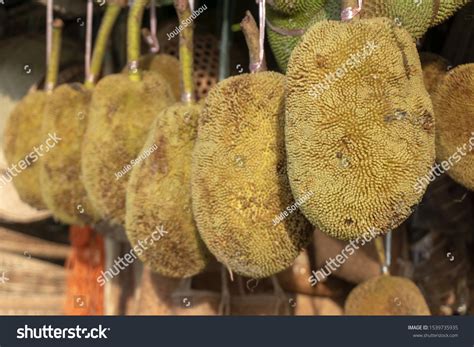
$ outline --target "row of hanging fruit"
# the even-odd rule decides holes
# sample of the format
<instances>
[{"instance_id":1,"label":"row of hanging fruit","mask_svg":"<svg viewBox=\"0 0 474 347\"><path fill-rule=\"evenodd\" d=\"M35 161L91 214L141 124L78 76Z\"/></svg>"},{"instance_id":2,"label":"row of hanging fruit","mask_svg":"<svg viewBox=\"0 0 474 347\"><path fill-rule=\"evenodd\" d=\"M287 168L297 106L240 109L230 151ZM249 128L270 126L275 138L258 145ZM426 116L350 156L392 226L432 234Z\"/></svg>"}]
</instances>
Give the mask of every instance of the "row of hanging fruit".
<instances>
[{"instance_id":1,"label":"row of hanging fruit","mask_svg":"<svg viewBox=\"0 0 474 347\"><path fill-rule=\"evenodd\" d=\"M156 52L140 57L142 16L149 0L135 0L129 12L127 37L128 65L123 72L99 78L105 47L124 1L108 1L84 84L56 85L61 42L61 20L54 21L45 91L30 92L12 112L5 131L5 153L10 166L25 160L28 166L12 180L22 199L37 209L49 209L59 221L69 224L94 224L102 220L124 227L134 250L158 228L164 228L167 234L137 254L150 269L164 276L183 278L202 273L214 257L232 272L253 278L265 278L288 268L311 239L314 227L334 238L349 241L361 238L373 229L380 237L395 229L410 216L423 197L427 184L423 179L430 176L434 162L449 163L448 175L468 189L474 189L474 167L473 64L463 65L449 71L435 60L427 60L427 71L424 76L415 40L463 6L467 0L399 1L276 0L259 2L259 28L249 12L241 24L249 48L250 72L227 78L218 83L204 100L195 100L193 77L193 24L179 26L179 59ZM361 284L351 293L346 304L347 314L430 314L423 296L410 280L385 274ZM272 50L283 73L266 70L264 51L265 25ZM187 0L174 0L180 24L194 15ZM30 153L49 136L56 136L55 146L35 159ZM400 297L400 304L386 305L387 297ZM466 143L465 154L453 159L453 154Z\"/></svg>"}]
</instances>

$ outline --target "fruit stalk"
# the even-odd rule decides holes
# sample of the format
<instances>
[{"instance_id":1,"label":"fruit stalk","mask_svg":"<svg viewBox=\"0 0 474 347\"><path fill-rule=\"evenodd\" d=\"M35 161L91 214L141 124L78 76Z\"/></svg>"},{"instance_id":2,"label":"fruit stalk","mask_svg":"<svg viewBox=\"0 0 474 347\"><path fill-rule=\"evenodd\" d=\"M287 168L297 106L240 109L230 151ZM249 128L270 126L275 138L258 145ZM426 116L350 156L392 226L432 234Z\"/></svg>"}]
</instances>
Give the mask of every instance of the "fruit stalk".
<instances>
[{"instance_id":1,"label":"fruit stalk","mask_svg":"<svg viewBox=\"0 0 474 347\"><path fill-rule=\"evenodd\" d=\"M129 77L131 81L141 81L141 76L140 72L138 68L138 62L140 55L141 33L141 26L144 10L149 1L150 0L136 0L131 8L128 19L127 40L128 59L129 69Z\"/></svg>"},{"instance_id":2,"label":"fruit stalk","mask_svg":"<svg viewBox=\"0 0 474 347\"><path fill-rule=\"evenodd\" d=\"M180 26L184 26L179 35L180 38L179 43L179 55L182 91L182 102L189 103L194 102L193 62L193 21L188 25L184 24L191 19L192 12L191 11L188 0L175 0L174 4L179 20Z\"/></svg>"},{"instance_id":3,"label":"fruit stalk","mask_svg":"<svg viewBox=\"0 0 474 347\"><path fill-rule=\"evenodd\" d=\"M57 82L59 66L62 36L63 21L59 19L55 19L53 23L51 55L50 54L49 64L47 68L47 75L46 79L45 88L46 92L51 93L55 86Z\"/></svg>"},{"instance_id":4,"label":"fruit stalk","mask_svg":"<svg viewBox=\"0 0 474 347\"><path fill-rule=\"evenodd\" d=\"M89 76L87 76L87 80L85 81L85 85L88 89L92 88L95 84L100 73L106 49L108 40L110 36L112 30L118 16L120 14L121 6L115 3L109 3L106 10L97 35L96 41L92 58Z\"/></svg>"},{"instance_id":5,"label":"fruit stalk","mask_svg":"<svg viewBox=\"0 0 474 347\"><path fill-rule=\"evenodd\" d=\"M249 61L250 71L253 73L257 72L266 71L267 69L265 58L260 62L260 41L259 37L260 33L255 20L250 11L246 11L246 15L242 20L240 24L245 37L246 42L249 50Z\"/></svg>"}]
</instances>

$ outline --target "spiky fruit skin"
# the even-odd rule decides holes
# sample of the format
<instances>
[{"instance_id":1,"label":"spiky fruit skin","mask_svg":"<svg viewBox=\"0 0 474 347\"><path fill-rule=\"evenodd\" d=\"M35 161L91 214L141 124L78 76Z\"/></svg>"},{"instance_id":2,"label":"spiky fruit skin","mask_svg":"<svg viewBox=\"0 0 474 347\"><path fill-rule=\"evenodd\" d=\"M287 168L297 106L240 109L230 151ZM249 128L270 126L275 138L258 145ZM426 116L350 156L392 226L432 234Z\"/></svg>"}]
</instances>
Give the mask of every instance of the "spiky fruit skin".
<instances>
[{"instance_id":1,"label":"spiky fruit skin","mask_svg":"<svg viewBox=\"0 0 474 347\"><path fill-rule=\"evenodd\" d=\"M292 15L298 13L312 11L320 9L324 4L326 0L272 0L267 3L275 10L288 15Z\"/></svg>"},{"instance_id":2,"label":"spiky fruit skin","mask_svg":"<svg viewBox=\"0 0 474 347\"><path fill-rule=\"evenodd\" d=\"M159 240L154 242L145 249L139 257L150 269L164 276L178 278L190 277L199 273L207 266L210 257L199 235L192 213L191 190L191 174L192 152L197 134L198 119L202 106L194 104L177 103L165 109L159 114L143 148L141 156L145 158L136 165L132 171L127 190L127 200L126 231L132 246L139 246L139 241L151 239L150 235L158 228L162 227L166 232ZM151 152L148 157L146 151Z\"/></svg>"},{"instance_id":3,"label":"spiky fruit skin","mask_svg":"<svg viewBox=\"0 0 474 347\"><path fill-rule=\"evenodd\" d=\"M419 1L409 0L365 0L363 6L360 17L366 19L380 17L386 17L394 20L397 25L402 26L416 39L422 37L430 27L436 26L454 14L459 9L466 4L470 0L423 0Z\"/></svg>"},{"instance_id":4,"label":"spiky fruit skin","mask_svg":"<svg viewBox=\"0 0 474 347\"><path fill-rule=\"evenodd\" d=\"M386 19L379 18L345 23L331 21L318 23L307 32L291 56L287 74L286 117L286 145L288 156L288 172L293 193L298 197L312 190L315 195L300 207L308 219L322 231L337 239L348 240L359 237L374 229L381 234L394 229L410 215L415 205L421 200L424 190L414 190L417 179L429 172L434 161L434 122L432 104L424 86L418 54L409 34Z\"/></svg>"},{"instance_id":5,"label":"spiky fruit skin","mask_svg":"<svg viewBox=\"0 0 474 347\"><path fill-rule=\"evenodd\" d=\"M449 168L447 172L450 177L470 190L474 190L474 98L474 64L465 64L457 67L447 73L434 93L432 98L437 121L436 128L436 153L437 161L442 164L444 160L449 163Z\"/></svg>"},{"instance_id":6,"label":"spiky fruit skin","mask_svg":"<svg viewBox=\"0 0 474 347\"><path fill-rule=\"evenodd\" d=\"M439 6L436 16L433 20L430 26L434 26L438 25L443 22L448 18L450 17L457 11L471 1L469 0L441 0Z\"/></svg>"},{"instance_id":7,"label":"spiky fruit skin","mask_svg":"<svg viewBox=\"0 0 474 347\"><path fill-rule=\"evenodd\" d=\"M41 127L46 99L46 94L42 91L34 91L26 95L15 107L9 117L5 126L4 135L4 152L9 168L13 165L18 165L20 161L28 158L29 165L18 174L13 177L13 183L21 199L29 205L38 209L47 209L46 205L43 201L39 179L40 163L44 154L43 152L35 152L35 148L39 148L45 140L39 130Z\"/></svg>"},{"instance_id":8,"label":"spiky fruit skin","mask_svg":"<svg viewBox=\"0 0 474 347\"><path fill-rule=\"evenodd\" d=\"M340 18L340 0L328 0L322 8L319 7L290 16L274 10L267 6L267 16L269 23L275 27L280 28L293 34L287 35L277 32L267 25L267 32L268 38L272 51L279 66L282 71L286 71L288 61L292 51L301 39L302 34L297 31L305 31L314 23L319 21L331 19L336 20Z\"/></svg>"},{"instance_id":9,"label":"spiky fruit skin","mask_svg":"<svg viewBox=\"0 0 474 347\"><path fill-rule=\"evenodd\" d=\"M77 83L73 84L64 84L58 87L47 97L42 124L42 137L47 138L49 134L56 134L60 139L42 159L40 167L40 180L42 195L48 208L59 221L68 224L82 225L91 223L96 220L96 215L81 180L81 149L83 137L87 126L87 113L91 95L90 91L85 89L83 85Z\"/></svg>"},{"instance_id":10,"label":"spiky fruit skin","mask_svg":"<svg viewBox=\"0 0 474 347\"><path fill-rule=\"evenodd\" d=\"M422 294L416 285L411 280L401 277L383 275L372 278L358 285L349 295L345 303L345 315L351 315L430 315L430 311L426 302Z\"/></svg>"},{"instance_id":11,"label":"spiky fruit skin","mask_svg":"<svg viewBox=\"0 0 474 347\"><path fill-rule=\"evenodd\" d=\"M89 120L83 146L82 165L83 181L93 205L103 218L109 220L112 224L125 225L125 208L126 188L132 166L131 162L138 156L145 142L149 131L158 113L175 101L170 85L162 76L154 72L143 72L141 82L130 81L128 75L122 74L111 75L101 79L94 89L89 112Z\"/></svg>"},{"instance_id":12,"label":"spiky fruit skin","mask_svg":"<svg viewBox=\"0 0 474 347\"><path fill-rule=\"evenodd\" d=\"M395 24L404 28L416 39L424 35L430 26L437 12L433 3L434 0L424 0L420 1L408 0L368 0L364 1L361 13L361 18L367 19L381 17L386 17L394 20Z\"/></svg>"},{"instance_id":13,"label":"spiky fruit skin","mask_svg":"<svg viewBox=\"0 0 474 347\"><path fill-rule=\"evenodd\" d=\"M420 61L422 66L424 82L426 88L431 96L435 90L444 76L447 72L449 68L449 62L444 58L436 54L431 53L427 52L420 53Z\"/></svg>"},{"instance_id":14,"label":"spiky fruit skin","mask_svg":"<svg viewBox=\"0 0 474 347\"><path fill-rule=\"evenodd\" d=\"M310 241L311 229L309 224L297 209L281 222L274 226L273 220L295 202L291 193L286 172L286 158L284 144L284 76L273 71L253 74L244 74L226 79L213 88L206 100L199 122L198 136L193 155L192 190L194 215L200 233L209 250L229 268L239 274L254 278L268 277L290 266L301 250Z\"/></svg>"},{"instance_id":15,"label":"spiky fruit skin","mask_svg":"<svg viewBox=\"0 0 474 347\"><path fill-rule=\"evenodd\" d=\"M161 54L148 54L141 57L139 61L139 65L140 69L144 70L153 71L158 73L164 77L171 87L174 96L176 100L179 100L181 95L179 71L180 69L179 61L175 57L168 54L159 53ZM126 67L123 71L129 71Z\"/></svg>"},{"instance_id":16,"label":"spiky fruit skin","mask_svg":"<svg viewBox=\"0 0 474 347\"><path fill-rule=\"evenodd\" d=\"M386 17L392 19L397 25L405 28L416 39L422 37L429 28L439 24L451 16L470 0L442 0L437 7L437 0L424 0L420 1L408 0L365 0L361 12L361 18L367 19L379 17ZM341 0L327 0L324 5L320 6L319 2L313 6L307 8L303 11L284 11L284 5L267 6L267 18L272 25L294 33L291 35L284 35L273 30L267 25L267 34L272 51L281 70L285 73L291 52L301 39L301 35L295 33L298 29L305 31L312 25L322 20L339 20L341 12Z\"/></svg>"}]
</instances>

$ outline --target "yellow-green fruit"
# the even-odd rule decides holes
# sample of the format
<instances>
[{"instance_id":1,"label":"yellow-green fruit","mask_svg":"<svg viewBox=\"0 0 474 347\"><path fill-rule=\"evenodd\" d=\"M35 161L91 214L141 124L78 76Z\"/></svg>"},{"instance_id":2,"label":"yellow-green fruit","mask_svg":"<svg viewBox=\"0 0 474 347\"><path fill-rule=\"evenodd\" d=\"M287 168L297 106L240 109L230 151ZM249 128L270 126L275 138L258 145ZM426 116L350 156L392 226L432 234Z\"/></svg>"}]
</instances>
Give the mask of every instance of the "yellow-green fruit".
<instances>
[{"instance_id":1,"label":"yellow-green fruit","mask_svg":"<svg viewBox=\"0 0 474 347\"><path fill-rule=\"evenodd\" d=\"M474 190L474 71L474 64L467 64L459 66L448 72L439 85L432 98L436 117L436 154L437 160L447 172L450 177L470 190Z\"/></svg>"},{"instance_id":2,"label":"yellow-green fruit","mask_svg":"<svg viewBox=\"0 0 474 347\"><path fill-rule=\"evenodd\" d=\"M16 165L17 169L3 174L3 178L8 178L9 182L13 177L13 183L21 199L29 205L38 209L47 209L42 197L40 184L39 180L40 162L45 154L46 149L44 143L45 139L39 130L41 127L46 99L46 93L42 91L33 91L26 95L16 106L11 113L5 126L4 135L4 153L9 167L13 169L12 165ZM20 165L24 167L23 170Z\"/></svg>"},{"instance_id":3,"label":"yellow-green fruit","mask_svg":"<svg viewBox=\"0 0 474 347\"><path fill-rule=\"evenodd\" d=\"M207 266L209 255L199 235L193 218L191 200L191 172L192 152L197 134L197 122L202 105L177 103L163 110L158 116L139 157L138 163L132 171L127 190L127 200L126 231L132 246L139 246L139 241L152 240L152 233L162 230L161 238L151 244L139 254L140 259L152 270L164 276L182 278L198 274Z\"/></svg>"},{"instance_id":4,"label":"yellow-green fruit","mask_svg":"<svg viewBox=\"0 0 474 347\"><path fill-rule=\"evenodd\" d=\"M267 3L275 10L281 12L285 14L292 14L316 10L321 8L324 4L326 0L268 0Z\"/></svg>"},{"instance_id":5,"label":"yellow-green fruit","mask_svg":"<svg viewBox=\"0 0 474 347\"><path fill-rule=\"evenodd\" d=\"M392 19L396 25L401 26L407 30L414 38L420 38L427 31L437 14L437 10L434 2L440 0L423 0L419 1L409 0L365 0L361 12L361 18L366 19L380 17L386 17Z\"/></svg>"},{"instance_id":6,"label":"yellow-green fruit","mask_svg":"<svg viewBox=\"0 0 474 347\"><path fill-rule=\"evenodd\" d=\"M361 18L365 19L379 17L385 17L393 19L397 25L402 26L416 39L424 35L429 28L439 24L454 14L460 8L470 0L421 0L417 1L413 0L365 0L362 7Z\"/></svg>"},{"instance_id":7,"label":"yellow-green fruit","mask_svg":"<svg viewBox=\"0 0 474 347\"><path fill-rule=\"evenodd\" d=\"M423 73L424 83L426 88L431 96L435 90L444 76L447 72L449 68L449 62L444 58L436 54L431 53L427 52L422 52L424 53L420 53L420 59L422 67Z\"/></svg>"},{"instance_id":8,"label":"yellow-green fruit","mask_svg":"<svg viewBox=\"0 0 474 347\"><path fill-rule=\"evenodd\" d=\"M387 17L393 20L396 25L402 26L410 32L414 38L420 38L429 28L442 22L451 16L470 0L424 0L420 1L408 0L365 0L362 8L361 17L366 19L380 17ZM268 21L267 32L270 45L281 71L286 71L287 62L292 51L301 38L302 34L312 25L323 20L339 20L341 11L341 0L327 0L323 6L312 6L303 11L286 12L280 11L275 7L267 6L267 15Z\"/></svg>"},{"instance_id":9,"label":"yellow-green fruit","mask_svg":"<svg viewBox=\"0 0 474 347\"><path fill-rule=\"evenodd\" d=\"M200 234L211 252L231 270L239 274L255 278L266 277L281 271L290 266L301 250L309 242L311 231L310 225L301 214L291 193L286 172L286 159L284 143L284 94L285 76L274 72L262 72L254 74L244 74L226 79L211 90L200 118L198 135L193 156L192 190L194 215ZM288 215L279 222L274 222L283 212Z\"/></svg>"},{"instance_id":10,"label":"yellow-green fruit","mask_svg":"<svg viewBox=\"0 0 474 347\"><path fill-rule=\"evenodd\" d=\"M439 8L436 16L430 26L435 26L441 23L451 16L462 7L472 0L434 0L434 4L437 5L439 2Z\"/></svg>"},{"instance_id":11,"label":"yellow-green fruit","mask_svg":"<svg viewBox=\"0 0 474 347\"><path fill-rule=\"evenodd\" d=\"M83 181L89 196L94 206L103 218L107 219L113 224L125 225L125 206L126 188L131 170L146 140L147 135L158 113L175 101L170 85L162 76L154 72L143 72L141 82L131 81L127 75L123 74L110 75L100 80L94 89L89 111L89 121L83 145L82 162Z\"/></svg>"},{"instance_id":12,"label":"yellow-green fruit","mask_svg":"<svg viewBox=\"0 0 474 347\"><path fill-rule=\"evenodd\" d=\"M316 8L291 16L278 12L267 6L267 19L268 17L267 34L272 51L279 66L282 71L286 71L288 60L294 48L300 40L305 31L313 24L319 21L331 19L336 20L340 18L341 7L340 0L327 0L323 8Z\"/></svg>"},{"instance_id":13,"label":"yellow-green fruit","mask_svg":"<svg viewBox=\"0 0 474 347\"><path fill-rule=\"evenodd\" d=\"M94 222L97 218L82 182L81 177L81 148L87 124L87 115L91 94L83 85L76 83L74 84L65 84L58 87L47 97L42 124L42 133L44 138L54 136L54 141L49 141L53 147L49 151L42 159L40 167L40 181L43 198L48 208L58 220L68 224L82 225Z\"/></svg>"},{"instance_id":14,"label":"yellow-green fruit","mask_svg":"<svg viewBox=\"0 0 474 347\"><path fill-rule=\"evenodd\" d=\"M345 315L431 315L428 306L422 294L419 289L411 280L401 277L383 275L372 278L354 288L348 297L345 303Z\"/></svg>"},{"instance_id":15,"label":"yellow-green fruit","mask_svg":"<svg viewBox=\"0 0 474 347\"><path fill-rule=\"evenodd\" d=\"M171 87L174 96L176 100L179 100L181 95L180 86L180 82L179 73L180 69L179 62L175 57L167 54L148 54L141 57L139 61L139 65L140 69L144 70L153 71L158 73L167 80ZM128 72L127 67L123 70Z\"/></svg>"},{"instance_id":16,"label":"yellow-green fruit","mask_svg":"<svg viewBox=\"0 0 474 347\"><path fill-rule=\"evenodd\" d=\"M424 86L420 63L416 48L409 34L387 19L379 18L345 23L332 21L317 23L306 33L290 58L287 75L286 114L286 146L288 157L288 172L293 193L297 197L313 191L315 196L300 207L309 220L330 236L345 240L354 239L374 229L382 234L397 227L411 214L413 208L421 200L424 190L414 188L418 178L429 173L434 161L434 119L430 98Z\"/></svg>"}]
</instances>

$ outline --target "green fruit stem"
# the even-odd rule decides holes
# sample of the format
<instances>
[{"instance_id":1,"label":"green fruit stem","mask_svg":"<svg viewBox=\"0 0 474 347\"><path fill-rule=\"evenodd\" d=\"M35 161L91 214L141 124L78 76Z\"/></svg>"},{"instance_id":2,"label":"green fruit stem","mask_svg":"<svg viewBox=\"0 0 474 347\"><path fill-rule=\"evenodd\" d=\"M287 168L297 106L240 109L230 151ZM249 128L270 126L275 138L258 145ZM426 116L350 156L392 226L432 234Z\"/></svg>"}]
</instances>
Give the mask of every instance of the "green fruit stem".
<instances>
[{"instance_id":1,"label":"green fruit stem","mask_svg":"<svg viewBox=\"0 0 474 347\"><path fill-rule=\"evenodd\" d=\"M251 11L246 11L246 15L242 20L240 24L245 37L249 52L249 63L251 72L255 72L266 71L267 69L265 57L259 66L260 53L259 29L254 18L250 12ZM258 66L260 67L256 70L251 67Z\"/></svg>"},{"instance_id":2,"label":"green fruit stem","mask_svg":"<svg viewBox=\"0 0 474 347\"><path fill-rule=\"evenodd\" d=\"M188 25L184 24L191 19L192 12L188 0L175 0L174 3L176 11L178 15L180 27L184 26L179 35L179 55L182 92L182 101L186 103L190 103L194 102L194 92L193 69L193 39L194 33L192 21Z\"/></svg>"},{"instance_id":3,"label":"green fruit stem","mask_svg":"<svg viewBox=\"0 0 474 347\"><path fill-rule=\"evenodd\" d=\"M145 8L149 1L150 0L136 0L130 10L128 18L127 41L128 58L129 70L129 77L131 81L141 81L141 76L140 72L138 68L138 61L140 56L141 32L141 26L143 15Z\"/></svg>"},{"instance_id":4,"label":"green fruit stem","mask_svg":"<svg viewBox=\"0 0 474 347\"><path fill-rule=\"evenodd\" d=\"M55 19L53 23L52 42L51 54L48 67L47 68L47 73L45 87L46 92L51 93L57 83L59 69L59 65L61 48L62 35L63 21L59 19Z\"/></svg>"},{"instance_id":5,"label":"green fruit stem","mask_svg":"<svg viewBox=\"0 0 474 347\"><path fill-rule=\"evenodd\" d=\"M85 83L86 88L91 89L95 84L99 75L101 70L108 41L110 37L111 32L118 16L120 14L121 6L115 3L109 3L106 10L99 29L95 44L91 65L90 73L87 77Z\"/></svg>"}]
</instances>

